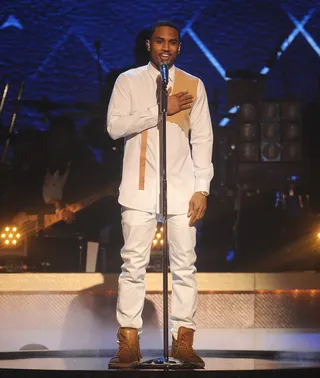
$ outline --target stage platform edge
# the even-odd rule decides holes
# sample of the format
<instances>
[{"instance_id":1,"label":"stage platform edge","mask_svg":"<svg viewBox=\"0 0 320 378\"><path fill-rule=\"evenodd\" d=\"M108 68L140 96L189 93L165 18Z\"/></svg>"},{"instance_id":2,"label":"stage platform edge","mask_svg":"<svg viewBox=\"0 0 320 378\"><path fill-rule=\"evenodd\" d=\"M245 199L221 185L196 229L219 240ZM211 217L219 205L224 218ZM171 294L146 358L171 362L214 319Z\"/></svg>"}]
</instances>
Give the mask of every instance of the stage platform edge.
<instances>
[{"instance_id":1,"label":"stage platform edge","mask_svg":"<svg viewBox=\"0 0 320 378\"><path fill-rule=\"evenodd\" d=\"M197 273L199 293L198 308L196 319L198 329L195 336L195 349L202 351L231 350L320 352L320 274L315 272L301 273L272 273L268 274L252 273ZM0 352L25 350L37 348L51 350L107 350L111 353L117 348L116 335L117 324L115 314L118 274L104 275L94 273L78 274L4 274L0 275ZM144 320L144 331L141 337L141 346L143 351L156 351L162 349L162 275L155 273L148 273L146 277L147 293L143 316ZM171 287L171 278L169 274L169 287Z\"/></svg>"}]
</instances>

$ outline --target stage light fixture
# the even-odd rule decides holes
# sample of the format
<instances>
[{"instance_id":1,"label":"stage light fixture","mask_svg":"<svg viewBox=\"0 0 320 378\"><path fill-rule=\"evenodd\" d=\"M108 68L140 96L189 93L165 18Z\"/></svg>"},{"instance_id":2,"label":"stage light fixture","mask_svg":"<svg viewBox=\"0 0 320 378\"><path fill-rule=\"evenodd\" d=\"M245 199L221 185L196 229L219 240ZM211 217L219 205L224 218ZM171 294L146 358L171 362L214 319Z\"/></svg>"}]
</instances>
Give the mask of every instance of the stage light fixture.
<instances>
[{"instance_id":1,"label":"stage light fixture","mask_svg":"<svg viewBox=\"0 0 320 378\"><path fill-rule=\"evenodd\" d=\"M302 159L302 151L301 144L302 146L301 136L301 114L300 105L298 101L286 101L281 104L281 113L283 125L283 161L291 162L292 161L298 161Z\"/></svg>"},{"instance_id":2,"label":"stage light fixture","mask_svg":"<svg viewBox=\"0 0 320 378\"><path fill-rule=\"evenodd\" d=\"M301 132L300 131L300 126L298 122L297 122L292 121L284 123L283 133L284 139L285 140L291 140L291 141L299 139L300 137Z\"/></svg>"},{"instance_id":3,"label":"stage light fixture","mask_svg":"<svg viewBox=\"0 0 320 378\"><path fill-rule=\"evenodd\" d=\"M256 105L252 103L241 104L238 115L237 140L238 140L237 147L237 152L239 160L245 162L251 162L259 160L259 150L258 141L259 137L257 119L258 121L258 110Z\"/></svg>"},{"instance_id":4,"label":"stage light fixture","mask_svg":"<svg viewBox=\"0 0 320 378\"><path fill-rule=\"evenodd\" d=\"M18 232L18 228L15 226L12 227L6 226L3 231L1 235L1 242L7 246L11 247L15 247L19 242L21 238L21 234Z\"/></svg>"},{"instance_id":5,"label":"stage light fixture","mask_svg":"<svg viewBox=\"0 0 320 378\"><path fill-rule=\"evenodd\" d=\"M245 122L251 123L257 121L258 115L258 110L255 104L251 103L241 104L239 113L242 121Z\"/></svg>"},{"instance_id":6,"label":"stage light fixture","mask_svg":"<svg viewBox=\"0 0 320 378\"><path fill-rule=\"evenodd\" d=\"M159 223L155 231L155 235L152 243L152 247L155 249L157 249L161 246L159 245L163 245L163 241L162 237L163 231L163 227L160 226L161 223Z\"/></svg>"},{"instance_id":7,"label":"stage light fixture","mask_svg":"<svg viewBox=\"0 0 320 378\"><path fill-rule=\"evenodd\" d=\"M256 129L256 124L254 123L244 123L240 131L241 135L241 139L248 142L252 142L257 138Z\"/></svg>"},{"instance_id":8,"label":"stage light fixture","mask_svg":"<svg viewBox=\"0 0 320 378\"><path fill-rule=\"evenodd\" d=\"M280 161L281 147L278 143L271 143L265 142L261 144L261 153L262 161L269 162L271 162Z\"/></svg>"},{"instance_id":9,"label":"stage light fixture","mask_svg":"<svg viewBox=\"0 0 320 378\"><path fill-rule=\"evenodd\" d=\"M263 102L260 107L260 111L261 115L260 114L261 119L262 119L267 122L275 122L279 120L280 116L280 107L278 103L272 102Z\"/></svg>"},{"instance_id":10,"label":"stage light fixture","mask_svg":"<svg viewBox=\"0 0 320 378\"><path fill-rule=\"evenodd\" d=\"M280 104L273 102L264 102L260 104L260 117L261 121L260 126L260 137L261 135L260 144L261 160L264 162L276 162L281 160L281 138L280 115Z\"/></svg>"},{"instance_id":11,"label":"stage light fixture","mask_svg":"<svg viewBox=\"0 0 320 378\"><path fill-rule=\"evenodd\" d=\"M239 145L238 146L238 155L240 160L244 162L258 161L259 149L257 145L253 143L243 143Z\"/></svg>"},{"instance_id":12,"label":"stage light fixture","mask_svg":"<svg viewBox=\"0 0 320 378\"><path fill-rule=\"evenodd\" d=\"M286 161L293 161L300 160L301 158L302 153L301 150L301 144L298 142L284 142L283 145L283 160Z\"/></svg>"}]
</instances>

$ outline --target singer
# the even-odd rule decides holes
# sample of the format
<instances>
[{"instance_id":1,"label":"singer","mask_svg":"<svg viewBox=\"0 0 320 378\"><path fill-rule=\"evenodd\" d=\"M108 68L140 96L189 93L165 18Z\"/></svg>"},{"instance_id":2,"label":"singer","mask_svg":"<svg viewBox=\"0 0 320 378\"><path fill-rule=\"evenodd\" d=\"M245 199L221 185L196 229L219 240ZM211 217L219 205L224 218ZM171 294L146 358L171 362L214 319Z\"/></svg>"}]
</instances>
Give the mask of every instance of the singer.
<instances>
[{"instance_id":1,"label":"singer","mask_svg":"<svg viewBox=\"0 0 320 378\"><path fill-rule=\"evenodd\" d=\"M152 27L146 47L150 54L150 64L123 73L117 78L109 106L107 118L107 130L113 139L125 137L125 144L122 179L120 187L119 202L122 206L122 225L124 244L121 253L123 263L119 281L119 288L116 314L119 325L118 334L119 349L109 364L109 368L127 368L131 363L140 362L141 356L139 338L142 331L142 313L145 296L145 275L150 256L150 251L155 232L159 210L159 132L158 127L161 123L159 92L163 81L168 80L167 141L168 239L170 263L172 278L172 310L170 318L173 341L170 357L204 366L204 362L193 350L193 338L196 327L194 319L196 310L197 290L195 261L196 224L205 214L210 184L213 174L212 156L213 142L213 134L205 87L201 80L177 68L174 64L181 48L179 29L172 22L160 21ZM191 146L190 152L189 135Z\"/></svg>"}]
</instances>

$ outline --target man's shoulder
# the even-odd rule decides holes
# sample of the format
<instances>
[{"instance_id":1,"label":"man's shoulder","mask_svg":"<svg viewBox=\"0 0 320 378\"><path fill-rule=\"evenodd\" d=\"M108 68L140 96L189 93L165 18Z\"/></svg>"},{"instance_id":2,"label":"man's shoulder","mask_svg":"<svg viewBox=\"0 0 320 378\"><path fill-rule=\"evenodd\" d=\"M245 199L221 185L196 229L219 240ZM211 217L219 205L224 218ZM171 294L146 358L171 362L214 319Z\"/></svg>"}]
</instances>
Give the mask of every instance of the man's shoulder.
<instances>
[{"instance_id":1,"label":"man's shoulder","mask_svg":"<svg viewBox=\"0 0 320 378\"><path fill-rule=\"evenodd\" d=\"M176 71L176 75L182 75L187 79L191 81L194 81L201 82L201 79L181 69L177 67L175 67Z\"/></svg>"},{"instance_id":2,"label":"man's shoulder","mask_svg":"<svg viewBox=\"0 0 320 378\"><path fill-rule=\"evenodd\" d=\"M120 74L119 76L121 76L129 78L133 78L138 77L147 73L147 65L143 66L142 66L129 69Z\"/></svg>"}]
</instances>

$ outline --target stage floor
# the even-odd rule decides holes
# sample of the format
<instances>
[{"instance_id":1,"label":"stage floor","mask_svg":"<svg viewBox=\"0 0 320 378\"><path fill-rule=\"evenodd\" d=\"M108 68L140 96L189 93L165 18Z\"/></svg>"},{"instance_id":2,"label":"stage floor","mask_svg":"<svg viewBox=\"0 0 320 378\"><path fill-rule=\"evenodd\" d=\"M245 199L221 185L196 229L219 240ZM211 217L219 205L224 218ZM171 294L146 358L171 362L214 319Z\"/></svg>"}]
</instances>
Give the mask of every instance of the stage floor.
<instances>
[{"instance_id":1,"label":"stage floor","mask_svg":"<svg viewBox=\"0 0 320 378\"><path fill-rule=\"evenodd\" d=\"M207 367L203 370L174 371L175 377L194 377L205 374L228 378L257 377L320 377L320 274L312 272L286 274L198 274L199 299L196 318L197 328L194 347L205 360ZM119 371L108 370L108 363L116 348L116 333L117 325L115 314L117 295L117 275L84 274L13 274L0 276L0 377L42 377L95 377L118 376ZM145 360L162 356L162 275L149 273L146 278L147 292L144 313L144 332L141 338L141 348ZM152 377L157 373L171 374L162 370L136 370L122 371L121 378Z\"/></svg>"},{"instance_id":2,"label":"stage floor","mask_svg":"<svg viewBox=\"0 0 320 378\"><path fill-rule=\"evenodd\" d=\"M267 370L309 368L320 368L320 353L300 352L240 351L203 351L198 353L202 357L206 364L205 370L221 371L240 370ZM4 352L0 352L0 369L54 370L103 371L108 370L108 365L110 358L114 355L115 351L79 351L30 351ZM142 361L149 361L155 358L163 356L163 351L151 352L146 351L143 355Z\"/></svg>"},{"instance_id":3,"label":"stage floor","mask_svg":"<svg viewBox=\"0 0 320 378\"><path fill-rule=\"evenodd\" d=\"M72 358L68 359L58 358L32 358L34 359L6 360L0 361L0 369L16 369L39 370L55 370L100 371L104 371L108 370L108 363L111 358ZM304 361L290 361L280 360L276 361L260 359L228 358L203 357L206 364L205 370L214 371L256 370L271 370L288 369L311 368L320 368L320 362Z\"/></svg>"},{"instance_id":4,"label":"stage floor","mask_svg":"<svg viewBox=\"0 0 320 378\"><path fill-rule=\"evenodd\" d=\"M185 371L174 371L175 377L194 377L207 373L222 377L255 377L259 378L264 377L302 377L307 376L316 377L320 377L320 362L311 361L273 360L246 358L225 358L203 357L207 367L203 370ZM41 377L53 376L60 377L64 376L67 377L102 377L119 375L119 371L108 370L108 363L110 358L102 357L93 357L89 358L37 358L9 360L0 360L0 373L1 377ZM157 370L130 370L120 372L122 377L150 377L161 374L169 374L169 371Z\"/></svg>"}]
</instances>

